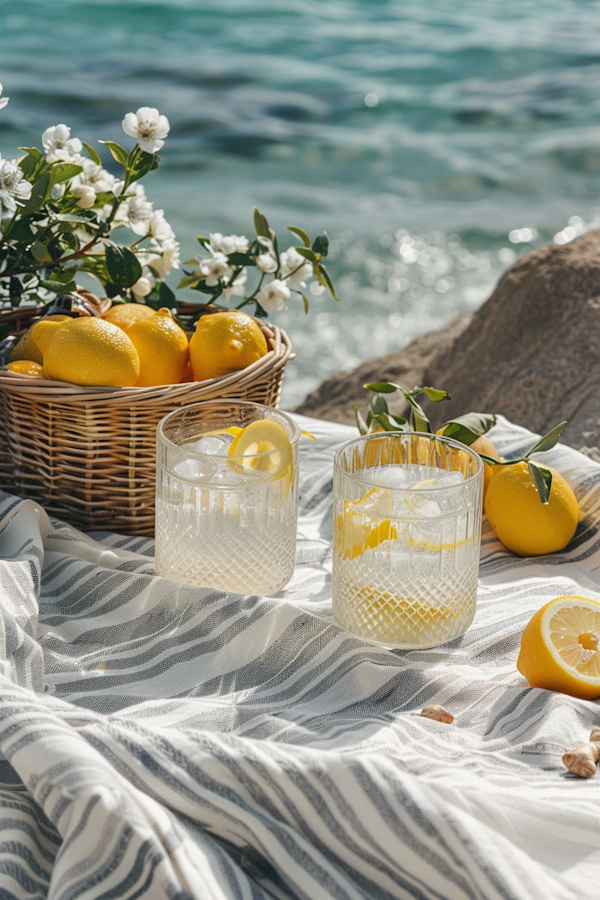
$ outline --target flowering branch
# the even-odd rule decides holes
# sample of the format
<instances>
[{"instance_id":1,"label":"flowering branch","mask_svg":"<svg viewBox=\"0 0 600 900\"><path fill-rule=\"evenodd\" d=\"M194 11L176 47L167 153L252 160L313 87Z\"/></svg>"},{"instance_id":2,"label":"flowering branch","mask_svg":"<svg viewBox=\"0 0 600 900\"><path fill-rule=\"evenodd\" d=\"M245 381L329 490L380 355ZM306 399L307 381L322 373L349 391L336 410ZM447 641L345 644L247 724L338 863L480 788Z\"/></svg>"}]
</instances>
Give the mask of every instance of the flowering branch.
<instances>
[{"instance_id":1,"label":"flowering branch","mask_svg":"<svg viewBox=\"0 0 600 900\"><path fill-rule=\"evenodd\" d=\"M235 308L240 309L254 302L254 314L262 317L283 309L293 292L300 295L308 312L309 302L305 292L307 280L316 277L321 290L327 289L335 300L339 299L323 262L328 253L329 242L326 235L319 236L312 243L308 235L301 229L292 226L288 229L302 239L302 246L292 247L283 252L279 251L277 236L262 213L255 208L254 213L255 237L250 241L246 237L235 235L210 234L209 238L198 237L198 241L209 256L188 260L186 264L196 266L179 281L179 288L187 287L208 295L213 304L217 298L243 297ZM255 268L260 274L252 290L246 290L248 273ZM267 276L272 276L272 280L266 281Z\"/></svg>"},{"instance_id":2,"label":"flowering branch","mask_svg":"<svg viewBox=\"0 0 600 900\"><path fill-rule=\"evenodd\" d=\"M131 151L112 141L102 142L123 170L121 180L106 170L94 148L71 135L70 129L62 124L50 127L42 135L42 151L36 148L21 148L26 153L18 162L0 161L0 301L6 297L14 307L25 301L48 302L58 294L75 290L75 272L83 271L96 278L110 297L142 301L154 306L172 305L175 297L164 281L171 268L179 267L179 245L161 210L155 210L139 181L149 172L158 167L161 158L157 155L169 131L168 119L153 108L143 107L123 118L123 130L138 141ZM130 229L136 237L129 247L116 243L113 234L120 229ZM8 99L0 99L0 110Z\"/></svg>"}]
</instances>

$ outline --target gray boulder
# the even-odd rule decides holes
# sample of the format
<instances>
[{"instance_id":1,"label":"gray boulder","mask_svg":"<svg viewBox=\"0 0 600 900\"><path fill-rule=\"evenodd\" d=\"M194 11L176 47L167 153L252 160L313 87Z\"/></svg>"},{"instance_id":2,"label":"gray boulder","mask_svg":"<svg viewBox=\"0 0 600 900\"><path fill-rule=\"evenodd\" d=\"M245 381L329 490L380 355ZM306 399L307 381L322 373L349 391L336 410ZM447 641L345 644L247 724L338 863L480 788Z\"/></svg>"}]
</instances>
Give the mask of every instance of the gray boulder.
<instances>
[{"instance_id":1,"label":"gray boulder","mask_svg":"<svg viewBox=\"0 0 600 900\"><path fill-rule=\"evenodd\" d=\"M357 369L328 378L297 410L303 413L342 422L353 422L352 402L365 409L369 398L361 385L369 380L393 380L409 388L417 384L447 389L452 400L427 407L434 426L470 410L501 413L516 422L542 434L563 419L570 420L564 434L564 441L600 459L596 446L600 447L600 231L591 231L565 245L547 245L526 255L504 273L491 297L475 314L454 319L446 327L419 338L402 351L365 362Z\"/></svg>"}]
</instances>

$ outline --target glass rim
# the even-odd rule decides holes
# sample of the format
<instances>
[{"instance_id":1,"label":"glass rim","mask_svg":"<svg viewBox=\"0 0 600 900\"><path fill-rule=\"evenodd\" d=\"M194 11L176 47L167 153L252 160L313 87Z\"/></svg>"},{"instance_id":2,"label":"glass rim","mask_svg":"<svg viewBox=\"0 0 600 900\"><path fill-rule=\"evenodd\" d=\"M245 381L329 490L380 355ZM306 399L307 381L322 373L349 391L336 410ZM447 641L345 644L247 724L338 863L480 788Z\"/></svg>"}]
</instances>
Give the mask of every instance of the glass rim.
<instances>
[{"instance_id":1,"label":"glass rim","mask_svg":"<svg viewBox=\"0 0 600 900\"><path fill-rule=\"evenodd\" d=\"M298 443L301 432L300 428L289 415L276 408L253 402L239 399L230 399L225 398L201 401L177 408L164 416L159 422L157 428L157 438L176 450L184 450L186 445L177 444L164 434L164 427L171 418L199 408L214 405L225 404L240 407L253 408L257 410L269 410L282 418L291 428L293 432L292 437L288 437L291 445ZM280 451L276 449L253 454L230 455L226 453L213 453L209 454L187 449L185 453L188 457L203 460L210 459L236 461L259 459L271 456ZM261 418L269 418L265 416Z\"/></svg>"},{"instance_id":2,"label":"glass rim","mask_svg":"<svg viewBox=\"0 0 600 900\"><path fill-rule=\"evenodd\" d=\"M439 490L450 491L463 488L483 473L484 462L477 452L473 450L468 446L451 438L426 432L404 431L387 431L363 435L346 442L337 450L334 456L334 467L344 476L358 483L373 488L379 487L394 492L404 492L407 488L390 487L363 480L354 473L347 472L340 463L341 456L352 444L365 443L373 439L378 439L388 436L399 436L399 437L416 435L420 438L437 441L454 449L464 451L478 463L478 468L472 475L465 477L462 483L448 487L432 485L419 488L411 488L411 493L423 492L428 493Z\"/></svg>"}]
</instances>

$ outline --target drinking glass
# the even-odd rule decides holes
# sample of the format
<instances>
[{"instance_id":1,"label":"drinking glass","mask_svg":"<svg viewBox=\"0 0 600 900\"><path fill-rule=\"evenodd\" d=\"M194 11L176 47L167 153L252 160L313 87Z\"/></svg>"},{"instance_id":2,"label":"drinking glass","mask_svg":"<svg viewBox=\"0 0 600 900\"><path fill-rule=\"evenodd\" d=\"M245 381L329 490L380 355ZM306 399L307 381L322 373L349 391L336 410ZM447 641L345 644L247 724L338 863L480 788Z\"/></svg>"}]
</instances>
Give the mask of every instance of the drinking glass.
<instances>
[{"instance_id":1,"label":"drinking glass","mask_svg":"<svg viewBox=\"0 0 600 900\"><path fill-rule=\"evenodd\" d=\"M247 401L216 400L193 404L170 413L159 422L157 433L156 540L156 569L159 574L192 584L239 593L273 594L285 585L294 570L298 500L297 478L299 429L291 418L277 410ZM267 432L267 438L275 432L284 436L284 447L279 449L259 438L240 452L231 446L240 430L259 420L268 420L279 427Z\"/></svg>"},{"instance_id":2,"label":"drinking glass","mask_svg":"<svg viewBox=\"0 0 600 900\"><path fill-rule=\"evenodd\" d=\"M334 462L334 487L333 611L337 621L346 629L383 647L406 649L435 647L463 634L473 620L476 604L482 509L483 467L481 457L464 445L444 437L417 432L373 434L350 441L337 452Z\"/></svg>"}]
</instances>

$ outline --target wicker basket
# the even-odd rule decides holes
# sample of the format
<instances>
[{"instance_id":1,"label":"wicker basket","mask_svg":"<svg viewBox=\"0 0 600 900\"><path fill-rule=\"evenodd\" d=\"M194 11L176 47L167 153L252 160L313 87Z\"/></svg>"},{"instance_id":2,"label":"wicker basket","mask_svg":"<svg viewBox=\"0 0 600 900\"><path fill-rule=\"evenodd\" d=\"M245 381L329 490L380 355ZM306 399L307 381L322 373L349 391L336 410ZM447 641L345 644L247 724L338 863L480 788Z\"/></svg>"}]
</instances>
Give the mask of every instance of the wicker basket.
<instances>
[{"instance_id":1,"label":"wicker basket","mask_svg":"<svg viewBox=\"0 0 600 900\"><path fill-rule=\"evenodd\" d=\"M268 354L242 371L207 381L146 388L81 387L73 384L21 376L0 368L0 489L38 501L52 514L84 530L111 530L133 535L154 535L156 426L160 419L175 408L199 401L224 397L246 399L274 407L279 402L285 365L292 354L290 340L281 329L256 319L270 347ZM0 311L0 323L10 322L16 334L24 333L34 320L37 309Z\"/></svg>"}]
</instances>

